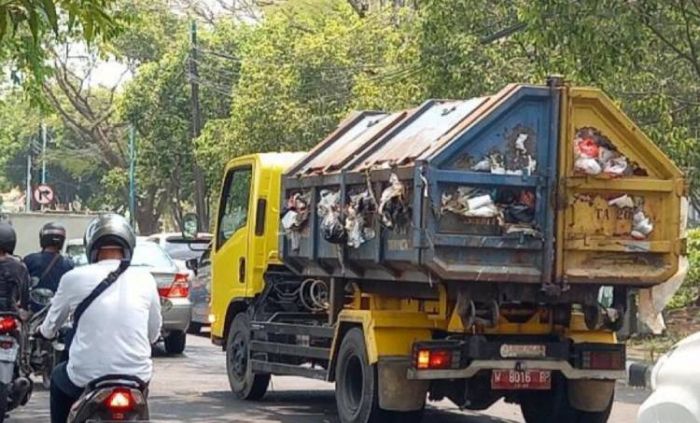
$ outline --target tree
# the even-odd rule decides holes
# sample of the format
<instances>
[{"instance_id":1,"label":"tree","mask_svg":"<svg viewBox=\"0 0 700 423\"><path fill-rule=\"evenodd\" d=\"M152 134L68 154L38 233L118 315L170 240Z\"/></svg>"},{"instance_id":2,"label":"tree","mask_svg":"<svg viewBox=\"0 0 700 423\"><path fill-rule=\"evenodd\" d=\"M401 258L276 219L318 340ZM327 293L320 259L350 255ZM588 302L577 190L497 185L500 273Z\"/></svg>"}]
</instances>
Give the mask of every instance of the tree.
<instances>
[{"instance_id":1,"label":"tree","mask_svg":"<svg viewBox=\"0 0 700 423\"><path fill-rule=\"evenodd\" d=\"M538 0L528 3L520 15L528 26L525 36L529 42L551 52L552 64L576 81L595 84L606 90L619 100L622 107L679 166L686 170L691 184L691 200L696 209L700 209L700 173L697 168L700 157L700 123L697 118L700 113L700 6L699 2L679 0L667 1L658 0L575 2Z\"/></svg>"},{"instance_id":2,"label":"tree","mask_svg":"<svg viewBox=\"0 0 700 423\"><path fill-rule=\"evenodd\" d=\"M114 2L110 0L65 0L61 1L51 0L10 0L0 4L0 59L13 70L13 78L20 79L20 74L26 74L26 88L37 94L36 85L30 81L41 81L50 73L44 63L46 56L45 43L50 40L62 39L67 33L88 43L98 40L107 40L117 33L120 22L118 10L112 8Z\"/></svg>"}]
</instances>

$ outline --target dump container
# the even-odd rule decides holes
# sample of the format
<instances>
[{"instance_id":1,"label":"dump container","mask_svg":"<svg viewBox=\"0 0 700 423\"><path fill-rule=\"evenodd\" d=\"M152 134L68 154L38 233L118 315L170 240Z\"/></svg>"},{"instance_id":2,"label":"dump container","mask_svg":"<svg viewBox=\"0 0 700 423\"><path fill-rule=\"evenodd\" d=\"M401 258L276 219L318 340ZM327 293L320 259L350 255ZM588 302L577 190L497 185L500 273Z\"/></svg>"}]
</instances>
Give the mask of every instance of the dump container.
<instances>
[{"instance_id":1,"label":"dump container","mask_svg":"<svg viewBox=\"0 0 700 423\"><path fill-rule=\"evenodd\" d=\"M394 113L364 112L355 113L283 175L282 253L286 264L309 277L336 277L432 283L438 281L510 282L551 286L577 284L648 286L664 282L677 271L679 255L683 254L681 203L686 190L681 172L600 90L567 87L554 78L548 86L510 84L494 95L464 100L429 100L416 108Z\"/></svg>"}]
</instances>

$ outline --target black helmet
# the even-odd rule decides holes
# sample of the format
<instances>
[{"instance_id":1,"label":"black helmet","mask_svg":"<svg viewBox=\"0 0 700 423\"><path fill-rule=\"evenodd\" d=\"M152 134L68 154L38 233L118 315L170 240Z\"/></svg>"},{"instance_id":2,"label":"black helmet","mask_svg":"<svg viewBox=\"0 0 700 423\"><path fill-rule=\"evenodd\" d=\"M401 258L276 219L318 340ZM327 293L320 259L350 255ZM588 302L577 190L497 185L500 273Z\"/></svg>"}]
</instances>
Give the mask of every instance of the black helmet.
<instances>
[{"instance_id":1,"label":"black helmet","mask_svg":"<svg viewBox=\"0 0 700 423\"><path fill-rule=\"evenodd\" d=\"M65 242L66 236L66 229L60 224L51 222L44 225L41 229L39 234L40 238L40 245L42 249L51 246L53 246L60 250L62 249Z\"/></svg>"},{"instance_id":2,"label":"black helmet","mask_svg":"<svg viewBox=\"0 0 700 423\"><path fill-rule=\"evenodd\" d=\"M9 223L5 222L0 222L0 251L1 251L7 254L13 254L16 246L16 233L13 227Z\"/></svg>"},{"instance_id":3,"label":"black helmet","mask_svg":"<svg viewBox=\"0 0 700 423\"><path fill-rule=\"evenodd\" d=\"M133 230L125 218L117 214L111 213L107 213L99 216L91 221L86 230L84 239L86 255L89 263L96 262L99 249L108 246L117 246L123 249L125 259L130 260L136 243L136 236Z\"/></svg>"}]
</instances>

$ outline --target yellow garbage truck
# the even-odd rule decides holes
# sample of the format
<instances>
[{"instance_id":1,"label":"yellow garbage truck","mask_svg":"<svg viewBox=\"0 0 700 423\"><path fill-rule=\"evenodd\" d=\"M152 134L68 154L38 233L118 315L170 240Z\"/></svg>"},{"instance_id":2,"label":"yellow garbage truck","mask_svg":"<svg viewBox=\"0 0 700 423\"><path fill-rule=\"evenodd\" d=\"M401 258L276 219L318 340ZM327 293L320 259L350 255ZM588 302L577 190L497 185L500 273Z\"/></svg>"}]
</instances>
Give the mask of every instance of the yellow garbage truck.
<instances>
[{"instance_id":1,"label":"yellow garbage truck","mask_svg":"<svg viewBox=\"0 0 700 423\"><path fill-rule=\"evenodd\" d=\"M265 395L271 375L294 375L334 382L340 423L420 422L426 401L448 399L461 408L483 411L500 399L519 404L527 423L567 422L582 423L606 422L612 407L616 379L625 377L625 347L615 336L625 314L629 291L676 283L684 277L686 185L682 173L601 90L571 86L555 76L544 85L511 84L492 95L464 100L430 100L414 108L396 112L356 111L308 153L264 153L235 158L226 167L220 193L212 251L211 339L225 350L230 389L240 398L253 401Z\"/></svg>"}]
</instances>

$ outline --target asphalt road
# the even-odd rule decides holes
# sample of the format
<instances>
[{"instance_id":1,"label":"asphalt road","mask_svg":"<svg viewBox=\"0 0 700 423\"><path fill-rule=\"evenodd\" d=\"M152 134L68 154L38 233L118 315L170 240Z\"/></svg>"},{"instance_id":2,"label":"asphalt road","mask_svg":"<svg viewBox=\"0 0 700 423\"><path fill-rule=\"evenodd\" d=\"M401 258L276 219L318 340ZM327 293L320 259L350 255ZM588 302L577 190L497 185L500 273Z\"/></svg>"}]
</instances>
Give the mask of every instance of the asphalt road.
<instances>
[{"instance_id":1,"label":"asphalt road","mask_svg":"<svg viewBox=\"0 0 700 423\"><path fill-rule=\"evenodd\" d=\"M221 422L292 423L337 423L333 384L293 377L275 377L266 397L260 402L245 402L234 399L228 388L223 352L211 345L208 338L189 336L186 352L183 356L169 357L162 355L155 358L155 372L149 400L153 422L198 422L217 423ZM523 422L518 406L499 402L484 413L461 412L449 401L429 404L424 421L432 423L504 423ZM646 392L619 385L610 423L635 423L637 408L647 396ZM37 387L29 404L25 407L13 411L7 421L21 423L49 422L48 393Z\"/></svg>"}]
</instances>

